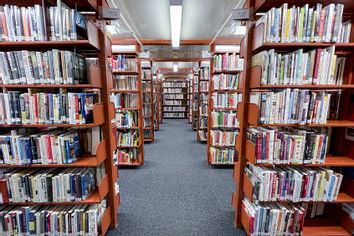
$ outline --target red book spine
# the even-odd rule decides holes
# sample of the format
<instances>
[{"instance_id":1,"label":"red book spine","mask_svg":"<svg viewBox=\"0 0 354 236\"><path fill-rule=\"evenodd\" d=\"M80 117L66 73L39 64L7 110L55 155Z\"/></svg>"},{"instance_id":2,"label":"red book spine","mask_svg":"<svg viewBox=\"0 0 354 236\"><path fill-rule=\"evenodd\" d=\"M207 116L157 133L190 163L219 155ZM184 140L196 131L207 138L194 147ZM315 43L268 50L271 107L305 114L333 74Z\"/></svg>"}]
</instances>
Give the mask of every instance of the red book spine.
<instances>
[{"instance_id":1,"label":"red book spine","mask_svg":"<svg viewBox=\"0 0 354 236\"><path fill-rule=\"evenodd\" d=\"M318 79L318 75L320 63L322 51L322 49L316 49L315 67L314 69L313 76L313 84L317 84Z\"/></svg>"},{"instance_id":2,"label":"red book spine","mask_svg":"<svg viewBox=\"0 0 354 236\"><path fill-rule=\"evenodd\" d=\"M255 162L260 163L262 159L262 134L258 134L257 136L256 151L256 159L257 161Z\"/></svg>"}]
</instances>

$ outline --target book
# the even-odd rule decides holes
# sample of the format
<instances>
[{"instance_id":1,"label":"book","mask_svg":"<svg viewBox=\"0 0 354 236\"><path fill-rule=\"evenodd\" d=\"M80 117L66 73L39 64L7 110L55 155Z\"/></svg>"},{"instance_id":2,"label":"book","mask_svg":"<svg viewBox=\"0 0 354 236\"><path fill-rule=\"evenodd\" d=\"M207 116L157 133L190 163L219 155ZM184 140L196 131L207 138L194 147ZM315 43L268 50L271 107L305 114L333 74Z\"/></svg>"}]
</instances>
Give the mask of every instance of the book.
<instances>
[{"instance_id":1,"label":"book","mask_svg":"<svg viewBox=\"0 0 354 236\"><path fill-rule=\"evenodd\" d=\"M337 107L331 106L331 97L336 97L338 92L314 91L306 89L281 89L273 92L252 92L250 95L250 103L258 105L260 113L259 122L262 124L298 124L302 125L309 124L326 124L330 113L332 117L336 117Z\"/></svg>"},{"instance_id":2,"label":"book","mask_svg":"<svg viewBox=\"0 0 354 236\"><path fill-rule=\"evenodd\" d=\"M213 60L214 72L223 71L239 71L243 70L243 59L241 59L239 55L235 53L226 53L222 54L216 54L213 56Z\"/></svg>"},{"instance_id":3,"label":"book","mask_svg":"<svg viewBox=\"0 0 354 236\"><path fill-rule=\"evenodd\" d=\"M110 95L111 102L115 103L114 104L116 109L123 108L138 108L139 99L138 98L138 94L132 94L118 93L114 93Z\"/></svg>"},{"instance_id":4,"label":"book","mask_svg":"<svg viewBox=\"0 0 354 236\"><path fill-rule=\"evenodd\" d=\"M116 163L117 165L132 164L138 164L140 160L140 153L139 149L116 149L114 157L115 155Z\"/></svg>"},{"instance_id":5,"label":"book","mask_svg":"<svg viewBox=\"0 0 354 236\"><path fill-rule=\"evenodd\" d=\"M122 131L116 132L117 147L124 146L135 147L139 147L140 143L139 142L139 131L137 130L128 130L126 131Z\"/></svg>"},{"instance_id":6,"label":"book","mask_svg":"<svg viewBox=\"0 0 354 236\"><path fill-rule=\"evenodd\" d=\"M253 56L251 66L261 66L262 68L261 85L279 85L283 84L292 85L306 85L310 84L321 85L339 85L343 84L343 80L346 58L335 55L335 46L322 49L316 49L305 53L302 48L296 51L285 54L275 52L275 50L263 51Z\"/></svg>"},{"instance_id":7,"label":"book","mask_svg":"<svg viewBox=\"0 0 354 236\"><path fill-rule=\"evenodd\" d=\"M218 75L214 75L212 79L213 83L213 90L234 90L238 89L239 77L239 75L231 75L222 74Z\"/></svg>"},{"instance_id":8,"label":"book","mask_svg":"<svg viewBox=\"0 0 354 236\"><path fill-rule=\"evenodd\" d=\"M93 111L94 105L98 100L98 94L94 93L42 93L44 92L36 93L23 93L19 91L9 91L6 93L0 93L1 100L3 100L1 111L4 113L0 115L3 119L0 122L2 124L6 124L10 125L15 124L86 124L93 123Z\"/></svg>"},{"instance_id":9,"label":"book","mask_svg":"<svg viewBox=\"0 0 354 236\"><path fill-rule=\"evenodd\" d=\"M324 130L313 129L287 128L257 127L252 128L248 128L246 134L246 139L254 145L255 152L256 156L255 157L256 163L283 164L321 164L325 163L328 143L328 133ZM264 152L264 150L268 150L268 152Z\"/></svg>"},{"instance_id":10,"label":"book","mask_svg":"<svg viewBox=\"0 0 354 236\"><path fill-rule=\"evenodd\" d=\"M109 62L113 71L126 71L137 72L138 68L137 66L137 62L135 58L129 58L124 55L116 55L118 56L113 56L113 57L109 59Z\"/></svg>"},{"instance_id":11,"label":"book","mask_svg":"<svg viewBox=\"0 0 354 236\"><path fill-rule=\"evenodd\" d=\"M238 103L242 101L242 94L232 93L213 92L212 95L211 99L212 101L212 109L217 108L232 108L236 109L238 105Z\"/></svg>"},{"instance_id":12,"label":"book","mask_svg":"<svg viewBox=\"0 0 354 236\"><path fill-rule=\"evenodd\" d=\"M300 6L289 6L288 3L284 3L280 8L273 8L259 18L256 23L256 27L262 25L264 26L263 41L275 43L279 42L284 43L291 43L295 42L300 43L305 42L318 43L323 42L332 43L348 43L351 32L351 22L343 22L344 4L331 4L325 5L318 3L312 7L307 4Z\"/></svg>"},{"instance_id":13,"label":"book","mask_svg":"<svg viewBox=\"0 0 354 236\"><path fill-rule=\"evenodd\" d=\"M236 152L234 149L227 148L223 149L212 147L210 147L209 151L211 158L211 163L214 164L234 164L235 161L237 161L237 157Z\"/></svg>"},{"instance_id":14,"label":"book","mask_svg":"<svg viewBox=\"0 0 354 236\"><path fill-rule=\"evenodd\" d=\"M341 173L335 173L332 169L322 168L296 167L291 167L285 166L281 168L275 167L265 167L255 166L249 163L245 170L245 172L250 180L253 187L253 194L252 198L257 201L264 202L282 201L303 202L315 201L326 202L331 202L337 199L343 176Z\"/></svg>"},{"instance_id":15,"label":"book","mask_svg":"<svg viewBox=\"0 0 354 236\"><path fill-rule=\"evenodd\" d=\"M89 82L87 74L87 67L89 63L82 55L69 51L53 49L48 51L41 52L37 51L28 51L24 50L20 51L16 51L0 52L0 84L77 84L85 84Z\"/></svg>"},{"instance_id":16,"label":"book","mask_svg":"<svg viewBox=\"0 0 354 236\"><path fill-rule=\"evenodd\" d=\"M69 232L76 235L99 236L100 225L103 215L107 208L107 203L104 199L100 204L86 205L56 206L42 206L38 205L34 206L23 206L11 207L13 206L2 207L0 211L0 235L13 235L21 233L25 235L65 234Z\"/></svg>"},{"instance_id":17,"label":"book","mask_svg":"<svg viewBox=\"0 0 354 236\"><path fill-rule=\"evenodd\" d=\"M115 120L115 121L117 128L125 128L138 127L138 112L136 111L116 111Z\"/></svg>"},{"instance_id":18,"label":"book","mask_svg":"<svg viewBox=\"0 0 354 236\"><path fill-rule=\"evenodd\" d=\"M114 75L113 78L113 89L116 90L132 90L134 91L138 90L138 80L137 76L118 75Z\"/></svg>"},{"instance_id":19,"label":"book","mask_svg":"<svg viewBox=\"0 0 354 236\"><path fill-rule=\"evenodd\" d=\"M235 143L238 132L223 131L219 130L212 130L210 131L211 139L211 146L222 147L226 147L235 146Z\"/></svg>"}]
</instances>

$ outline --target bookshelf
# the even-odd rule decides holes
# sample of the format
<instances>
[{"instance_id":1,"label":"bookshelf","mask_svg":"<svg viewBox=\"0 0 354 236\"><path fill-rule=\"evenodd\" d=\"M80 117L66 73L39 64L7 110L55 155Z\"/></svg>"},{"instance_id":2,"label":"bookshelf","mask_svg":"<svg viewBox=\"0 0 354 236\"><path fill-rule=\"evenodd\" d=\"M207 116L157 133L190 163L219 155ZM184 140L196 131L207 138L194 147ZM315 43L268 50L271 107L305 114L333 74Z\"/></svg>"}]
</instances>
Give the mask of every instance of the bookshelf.
<instances>
[{"instance_id":1,"label":"bookshelf","mask_svg":"<svg viewBox=\"0 0 354 236\"><path fill-rule=\"evenodd\" d=\"M209 89L208 89L210 78L210 61L208 60L209 61L204 61L200 62L198 81L198 98L197 105L198 103L197 120L197 141L199 142L206 143L208 134L207 135L208 127L208 99Z\"/></svg>"},{"instance_id":2,"label":"bookshelf","mask_svg":"<svg viewBox=\"0 0 354 236\"><path fill-rule=\"evenodd\" d=\"M15 179L0 179L0 191L4 214L14 216L15 212L10 207L23 210L27 207L42 206L54 211L68 215L67 209L81 208L84 213L90 206L99 216L99 221L95 222L96 227L91 228L96 235L105 235L109 227L116 227L120 194L114 190L118 177L118 168L113 165L113 144L111 129L111 120L113 116L113 108L109 100L109 91L110 77L107 65L107 59L110 53L105 48L110 46L110 40L104 35L105 28L100 23L106 21L102 20L93 21L89 20L84 31L76 31L78 38L66 37L62 31L57 38L52 38L51 32L42 31L42 38L38 38L34 42L35 32L39 28L28 31L26 37L20 33L11 36L19 39L15 41L11 39L9 34L0 40L0 51L4 52L2 63L6 64L8 60L4 55L14 55L14 51L21 51L24 60L11 65L10 77L2 73L2 79L9 79L8 83L3 81L1 86L2 90L1 97L11 95L15 100L11 100L12 107L5 108L2 112L9 112L0 126L3 135L20 147L25 145L27 150L21 150L14 155L17 159L3 159L15 150L10 149L6 152L2 151L2 161L0 168L1 173L9 173L11 178L15 176L15 171L21 171L21 175L25 175L30 179L34 180L39 177L39 173L48 174L44 183L49 187L45 190L33 185L31 190L21 196L16 194L22 187L11 184ZM61 8L71 12L75 9L79 12L84 11L96 12L99 7L108 5L103 1L81 1L77 3L68 0L56 1L23 1L19 2L7 0L1 2L1 6L8 4L33 9L35 4L43 11L41 15L36 16L35 22L45 22L51 13L47 9ZM62 195L60 189L48 188L59 179L58 175L77 172L85 176L89 173L94 174L90 179L94 182L91 189L84 188L80 190L89 192L83 194L77 189L70 189L81 196L77 199L70 199ZM44 69L37 66L41 62L59 74L48 74L44 77ZM18 109L17 104L22 103L25 97L31 100L30 106L23 110ZM23 66L27 68L25 74L11 74L18 69L22 70ZM32 190L42 194L46 193L48 197L29 195ZM45 59L48 54L59 60L51 63ZM39 98L44 103L35 103L33 99ZM42 148L43 153L38 156L37 148ZM50 152L60 148L63 153ZM73 112L78 117L71 117L69 112ZM11 29L11 23L2 21ZM24 217L22 223L27 223L29 219ZM67 106L70 101L72 107L74 112ZM82 74L70 74L71 70ZM77 105L79 100L85 107ZM40 212L44 208L38 208L35 212ZM25 57L33 60L25 61ZM94 55L89 59L87 55ZM16 220L15 224L22 224ZM21 24L16 27L25 27ZM75 143L70 140L75 138ZM73 183L78 183L72 178ZM77 26L72 26L72 30ZM34 145L38 141L38 146Z\"/></svg>"},{"instance_id":3,"label":"bookshelf","mask_svg":"<svg viewBox=\"0 0 354 236\"><path fill-rule=\"evenodd\" d=\"M192 89L193 84L191 79L191 75L189 73L187 81L187 85L188 89L187 88L188 98L188 105L187 107L188 111L187 115L188 117L188 121L191 125L192 121L192 93L193 87Z\"/></svg>"},{"instance_id":4,"label":"bookshelf","mask_svg":"<svg viewBox=\"0 0 354 236\"><path fill-rule=\"evenodd\" d=\"M159 131L160 129L160 123L162 122L161 117L162 119L162 110L163 112L162 104L163 102L162 97L162 90L161 79L158 74L154 74L153 77L153 91L154 111L154 127L155 131Z\"/></svg>"},{"instance_id":5,"label":"bookshelf","mask_svg":"<svg viewBox=\"0 0 354 236\"><path fill-rule=\"evenodd\" d=\"M207 156L208 164L213 165L235 165L238 160L238 155L237 148L241 142L239 134L240 126L239 114L242 107L242 98L241 91L239 87L239 80L243 65L243 61L239 56L239 46L237 42L233 44L211 44L212 57L210 60L210 77L208 89L208 106L207 139L208 151Z\"/></svg>"},{"instance_id":6,"label":"bookshelf","mask_svg":"<svg viewBox=\"0 0 354 236\"><path fill-rule=\"evenodd\" d=\"M192 81L191 80L192 86L192 108L191 113L192 111L192 129L195 131L197 131L198 119L198 100L199 92L198 94L199 88L199 82L198 84L199 76L199 71L195 70L194 73Z\"/></svg>"},{"instance_id":7,"label":"bookshelf","mask_svg":"<svg viewBox=\"0 0 354 236\"><path fill-rule=\"evenodd\" d=\"M187 91L187 85L185 80L165 80L163 83L164 103L163 118L165 118L170 119L168 118L177 119L186 119L187 109L188 96Z\"/></svg>"},{"instance_id":8,"label":"bookshelf","mask_svg":"<svg viewBox=\"0 0 354 236\"><path fill-rule=\"evenodd\" d=\"M142 67L142 72L143 94L143 103L144 133L144 142L153 142L154 140L154 104L153 95L154 97L153 88L153 81L152 68L152 64L151 60L145 59L141 59Z\"/></svg>"},{"instance_id":9,"label":"bookshelf","mask_svg":"<svg viewBox=\"0 0 354 236\"><path fill-rule=\"evenodd\" d=\"M256 0L254 1L246 1L244 8L255 8L253 18L257 19L257 24L252 20L246 21L247 33L240 46L240 55L249 63L245 64L240 81L240 86L244 100L244 106L239 116L240 124L240 137L242 137L242 144L238 147L239 161L234 167L234 177L237 187L232 196L232 205L235 210L235 225L243 226L249 236L254 229L252 225L252 217L249 210L258 200L251 179L249 169L251 165L272 171L274 166L281 166L285 168L302 168L307 171L313 171L314 166L332 170L339 176L343 175L343 180L336 182L338 187L338 193L330 202L316 199L307 204L311 208L310 215L315 214L320 215L313 217L306 216L302 222L302 235L352 235L354 227L354 221L347 212L343 210L343 205L354 202L353 181L350 176L354 163L353 141L352 136L347 134L353 126L353 111L348 107L353 107L353 81L352 77L353 69L352 63L354 57L352 48L354 39L352 27L349 36L349 43L315 42L295 42L276 42L265 37L267 24L255 17L258 12L267 13L273 8L281 8L285 2L278 2L267 0ZM284 84L276 82L266 82L261 78L274 79L270 74L265 76L265 69L269 68L264 61L257 61L257 54L266 51L270 57L274 51L277 55L290 54L301 49L310 56L312 50L330 51L333 45L334 54L329 53L329 58L335 58L338 68L341 68L338 59L345 58L345 64L342 69L344 74L335 74L327 79L328 67L322 67L323 74L313 77L323 81L319 83L314 80L309 83L296 82L292 84ZM326 137L326 148L321 149L321 159L308 159L308 152L299 159L286 160L283 164L277 163L277 155L272 155L273 164L270 159L265 159L262 164L258 158L264 158L259 145L245 136L250 134L250 130L263 130L264 127L269 130L276 128L280 131L286 127L290 130L306 129L319 136ZM267 118L262 111L264 104L260 104L254 99L257 93L270 94L278 97L278 92L288 88L289 93L295 91L324 94L331 93L330 98L335 100L334 104L329 108L330 112L321 122L311 119L304 122L300 119L295 122L279 119L279 115L273 120L274 116L271 112ZM353 1L286 1L289 8L293 6L303 8L308 3L309 8L318 7L317 3L322 4L323 9L332 3L340 3L344 5L344 14L343 19L340 23L353 19L352 15ZM294 206L294 200L282 200L278 201ZM332 78L337 79L342 77L341 83L330 83ZM314 67L321 65L322 57L319 57ZM300 198L300 202L306 202L309 200ZM303 79L312 78L312 73ZM328 9L323 14L327 18ZM337 112L332 111L339 106ZM322 192L322 188L316 189ZM326 32L333 33L328 29ZM317 210L313 211L316 205ZM306 145L310 140L306 140Z\"/></svg>"},{"instance_id":10,"label":"bookshelf","mask_svg":"<svg viewBox=\"0 0 354 236\"><path fill-rule=\"evenodd\" d=\"M138 56L140 51L140 45L136 44L112 44L112 57L111 64L113 76L113 80L112 87L110 91L111 100L115 105L115 120L114 124L116 148L115 149L115 157L117 165L122 167L139 166L144 164L144 145L143 114L143 70L141 61Z\"/></svg>"}]
</instances>

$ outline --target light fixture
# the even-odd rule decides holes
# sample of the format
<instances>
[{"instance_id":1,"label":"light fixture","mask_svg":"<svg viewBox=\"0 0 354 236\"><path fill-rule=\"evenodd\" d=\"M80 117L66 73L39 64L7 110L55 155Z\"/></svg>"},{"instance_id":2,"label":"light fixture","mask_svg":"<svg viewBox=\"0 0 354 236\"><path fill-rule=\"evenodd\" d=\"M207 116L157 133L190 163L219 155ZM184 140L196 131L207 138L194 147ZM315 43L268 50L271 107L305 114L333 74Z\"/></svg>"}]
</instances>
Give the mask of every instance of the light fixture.
<instances>
[{"instance_id":1,"label":"light fixture","mask_svg":"<svg viewBox=\"0 0 354 236\"><path fill-rule=\"evenodd\" d=\"M170 21L171 35L172 47L174 48L178 48L180 44L181 25L182 17L182 0L170 0Z\"/></svg>"},{"instance_id":2,"label":"light fixture","mask_svg":"<svg viewBox=\"0 0 354 236\"><path fill-rule=\"evenodd\" d=\"M179 64L175 63L173 65L173 72L178 72L178 65Z\"/></svg>"}]
</instances>

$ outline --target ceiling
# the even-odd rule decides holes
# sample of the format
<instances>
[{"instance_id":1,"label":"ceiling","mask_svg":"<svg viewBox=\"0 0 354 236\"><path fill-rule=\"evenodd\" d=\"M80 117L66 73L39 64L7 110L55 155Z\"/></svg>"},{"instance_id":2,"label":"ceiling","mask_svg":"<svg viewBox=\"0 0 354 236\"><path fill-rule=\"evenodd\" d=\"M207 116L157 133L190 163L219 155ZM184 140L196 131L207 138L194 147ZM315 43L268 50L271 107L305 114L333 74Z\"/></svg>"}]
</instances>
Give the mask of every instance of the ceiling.
<instances>
[{"instance_id":1,"label":"ceiling","mask_svg":"<svg viewBox=\"0 0 354 236\"><path fill-rule=\"evenodd\" d=\"M244 0L183 0L183 7L181 33L181 40L212 40L217 35L217 39L239 39L243 36L236 36L232 34L232 28L235 22L227 20L233 9L241 6ZM170 0L109 0L111 6L119 8L123 17L117 22L119 34L113 35L112 39L133 39L136 37L139 39L149 39L170 40L170 23L169 8ZM171 45L144 45L144 49L149 51L151 58L172 58L177 61L180 58L202 58L202 51L209 51L209 45L181 45L178 50L174 50ZM198 65L198 63L190 63L178 62L178 67L181 68L193 67ZM158 67L164 68L168 67L172 68L173 64L172 62L165 64L159 61Z\"/></svg>"}]
</instances>

